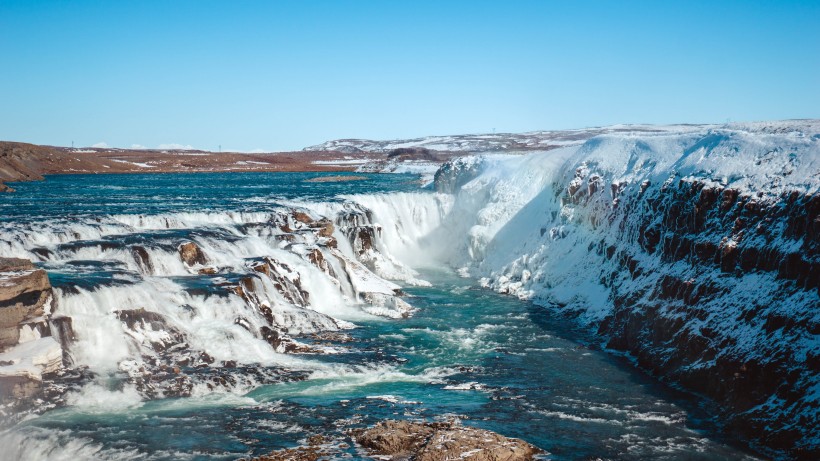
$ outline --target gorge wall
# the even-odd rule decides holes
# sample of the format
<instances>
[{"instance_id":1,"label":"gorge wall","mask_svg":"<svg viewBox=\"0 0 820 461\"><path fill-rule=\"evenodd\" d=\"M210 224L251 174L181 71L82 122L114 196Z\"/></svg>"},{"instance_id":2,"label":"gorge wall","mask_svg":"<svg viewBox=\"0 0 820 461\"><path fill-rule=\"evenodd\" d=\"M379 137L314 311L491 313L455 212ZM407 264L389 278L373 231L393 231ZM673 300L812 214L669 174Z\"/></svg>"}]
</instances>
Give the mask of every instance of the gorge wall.
<instances>
[{"instance_id":1,"label":"gorge wall","mask_svg":"<svg viewBox=\"0 0 820 461\"><path fill-rule=\"evenodd\" d=\"M820 138L816 122L753 124L682 134L600 136L581 146L518 158L491 157L457 160L441 169L436 182L442 191L456 190L455 218L444 224L438 236L462 234L467 236L455 249L439 248L439 255L461 270L480 277L486 286L558 309L597 330L607 347L627 352L641 366L666 381L714 399L720 406L725 430L775 454L814 460L820 452L820 258L817 247L820 243Z\"/></svg>"}]
</instances>

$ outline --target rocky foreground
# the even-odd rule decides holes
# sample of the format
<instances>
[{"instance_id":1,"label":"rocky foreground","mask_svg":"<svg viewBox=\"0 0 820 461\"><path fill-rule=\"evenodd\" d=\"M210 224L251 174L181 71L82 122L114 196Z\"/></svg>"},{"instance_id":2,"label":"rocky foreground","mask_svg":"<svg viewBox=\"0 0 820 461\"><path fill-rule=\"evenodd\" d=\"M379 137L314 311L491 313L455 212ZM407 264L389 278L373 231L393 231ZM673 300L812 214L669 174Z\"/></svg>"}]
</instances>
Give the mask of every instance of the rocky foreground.
<instances>
[{"instance_id":1,"label":"rocky foreground","mask_svg":"<svg viewBox=\"0 0 820 461\"><path fill-rule=\"evenodd\" d=\"M405 421L388 420L381 422L370 428L353 430L350 434L357 445L362 448L367 455L386 460L440 461L451 460L482 461L527 461L545 452L519 439L508 438L494 432L462 425L457 422L425 423ZM331 444L321 436L314 436L309 439L306 446L276 451L256 459L253 461L315 461L332 457L348 446L344 443L335 445Z\"/></svg>"}]
</instances>

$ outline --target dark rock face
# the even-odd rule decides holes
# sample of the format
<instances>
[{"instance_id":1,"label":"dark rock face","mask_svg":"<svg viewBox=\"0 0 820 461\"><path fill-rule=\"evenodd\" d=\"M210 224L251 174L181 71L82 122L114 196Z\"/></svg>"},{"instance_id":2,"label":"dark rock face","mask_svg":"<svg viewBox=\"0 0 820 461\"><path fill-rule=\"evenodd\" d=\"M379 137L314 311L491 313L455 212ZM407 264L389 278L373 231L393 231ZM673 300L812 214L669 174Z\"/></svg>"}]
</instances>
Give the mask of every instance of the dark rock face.
<instances>
[{"instance_id":1,"label":"dark rock face","mask_svg":"<svg viewBox=\"0 0 820 461\"><path fill-rule=\"evenodd\" d=\"M360 261L364 263L371 269L373 269L373 262L371 256L372 252L376 250L375 243L381 235L381 226L373 222L373 216L371 211L362 207L350 205L348 209L337 217L337 223L340 230L347 238L351 244L356 255Z\"/></svg>"},{"instance_id":2,"label":"dark rock face","mask_svg":"<svg viewBox=\"0 0 820 461\"><path fill-rule=\"evenodd\" d=\"M390 151L387 154L388 159L398 160L402 161L409 160L422 160L434 162L442 160L434 151L429 149L420 147L410 147L408 148L397 148Z\"/></svg>"},{"instance_id":3,"label":"dark rock face","mask_svg":"<svg viewBox=\"0 0 820 461\"><path fill-rule=\"evenodd\" d=\"M145 247L141 246L133 246L131 249L132 256L142 272L146 274L152 274L154 269L153 264L151 260L148 252ZM180 252L182 255L182 247L180 247Z\"/></svg>"},{"instance_id":4,"label":"dark rock face","mask_svg":"<svg viewBox=\"0 0 820 461\"><path fill-rule=\"evenodd\" d=\"M541 450L519 439L511 439L490 431L448 423L417 423L406 421L384 421L368 429L354 431L353 435L356 442L368 450L371 455L386 456L390 459L410 459L418 461L440 461L460 459L478 461L521 461L532 460L535 455L543 453Z\"/></svg>"},{"instance_id":5,"label":"dark rock face","mask_svg":"<svg viewBox=\"0 0 820 461\"><path fill-rule=\"evenodd\" d=\"M298 306L304 307L309 304L309 293L302 286L300 274L293 268L288 265L273 258L264 258L264 261L252 267L256 271L265 275L271 279L274 283L275 288L291 303Z\"/></svg>"},{"instance_id":6,"label":"dark rock face","mask_svg":"<svg viewBox=\"0 0 820 461\"><path fill-rule=\"evenodd\" d=\"M602 177L591 172L594 166L579 170L566 187L555 186L562 204L582 209L580 221L602 238L589 247L601 260L601 283L609 290L613 310L598 326L599 333L608 338L608 346L635 355L639 365L667 380L716 400L724 410L725 429L765 450L772 449L798 459L820 459L820 407L817 399L806 399L818 382L820 346L820 196L792 191L766 198L698 180L671 179L662 185L643 184L637 189L614 183L608 192ZM748 290L758 290L756 299Z\"/></svg>"}]
</instances>

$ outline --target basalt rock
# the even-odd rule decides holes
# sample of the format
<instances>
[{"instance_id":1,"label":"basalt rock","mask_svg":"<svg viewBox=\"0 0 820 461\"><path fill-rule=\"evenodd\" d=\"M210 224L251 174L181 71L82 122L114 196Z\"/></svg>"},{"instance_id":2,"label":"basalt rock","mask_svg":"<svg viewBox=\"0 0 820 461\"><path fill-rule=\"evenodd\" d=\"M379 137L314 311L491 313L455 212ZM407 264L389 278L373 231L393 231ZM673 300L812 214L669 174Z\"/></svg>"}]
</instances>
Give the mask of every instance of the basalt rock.
<instances>
[{"instance_id":1,"label":"basalt rock","mask_svg":"<svg viewBox=\"0 0 820 461\"><path fill-rule=\"evenodd\" d=\"M820 293L820 199L815 195L793 191L767 198L695 180L670 180L660 188L626 189L618 207L612 206L612 192L583 186L589 173L580 181L572 180L561 203L577 205L581 217L590 227L605 226L599 233L607 237L590 245L590 250L608 262L600 280L612 293L613 311L597 326L611 348L627 351L636 358L639 365L667 380L717 400L723 409L726 431L802 460L819 456L820 407L804 398L816 381L817 365L812 363L812 347L801 338L817 337L811 331ZM737 305L735 290L757 289L748 283L756 278L769 281L766 304ZM735 331L748 330L747 339L737 340ZM793 348L801 344L809 346L798 353ZM755 341L754 350L749 350L746 341Z\"/></svg>"}]
</instances>

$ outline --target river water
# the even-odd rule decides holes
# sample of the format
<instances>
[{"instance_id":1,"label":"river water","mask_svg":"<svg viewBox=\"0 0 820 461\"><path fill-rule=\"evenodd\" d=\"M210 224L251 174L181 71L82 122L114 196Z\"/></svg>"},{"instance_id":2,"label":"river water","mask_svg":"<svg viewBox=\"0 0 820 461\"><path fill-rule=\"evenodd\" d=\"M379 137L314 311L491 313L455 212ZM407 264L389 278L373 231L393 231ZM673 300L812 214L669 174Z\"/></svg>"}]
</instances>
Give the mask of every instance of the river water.
<instances>
[{"instance_id":1,"label":"river water","mask_svg":"<svg viewBox=\"0 0 820 461\"><path fill-rule=\"evenodd\" d=\"M301 444L313 434L324 434L343 459L368 459L353 446L345 431L384 419L460 420L464 423L526 440L550 453L544 459L566 460L607 459L756 459L713 433L712 409L661 384L633 368L628 360L599 350L595 337L555 311L478 287L477 282L443 267L421 269L418 278L431 282L429 287L398 282L416 311L411 317L392 319L340 310L339 316L357 326L320 342L335 354L304 354L291 361L272 351L262 351L258 367L307 369L304 380L241 386L179 398L148 400L129 387L123 375L101 364L125 356L86 350L72 351L97 377L69 395L69 405L20 422L0 432L0 459L235 459ZM317 173L264 174L117 175L48 177L45 182L14 185L19 192L0 198L3 232L0 249L4 254L40 258L66 308L78 313L78 348L102 348L121 340L108 334L104 320L119 304L112 294L141 290L156 298L169 289L189 293L200 278L204 287L209 276L182 276L170 263L147 275L126 260L128 247L137 242L152 249L152 258L181 238L206 242L221 238L236 246L259 248L255 240L235 231L257 214L302 201L341 202L339 195L404 192L418 193L417 178L411 175L368 175L368 180L348 182L305 182ZM227 309L213 292L182 299L200 309ZM86 294L100 308L80 311L71 298ZM180 219L163 230L146 222L175 215ZM259 348L253 337L231 336L245 348ZM156 309L180 309L178 293ZM210 339L231 329L208 324ZM305 343L319 342L315 336L293 335ZM148 299L128 299L128 308L147 303ZM83 322L80 314L100 316L97 322ZM244 348L233 350L242 362ZM96 334L104 339L96 342L87 337Z\"/></svg>"}]
</instances>

